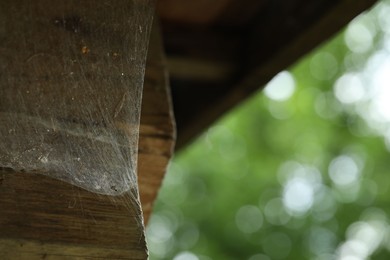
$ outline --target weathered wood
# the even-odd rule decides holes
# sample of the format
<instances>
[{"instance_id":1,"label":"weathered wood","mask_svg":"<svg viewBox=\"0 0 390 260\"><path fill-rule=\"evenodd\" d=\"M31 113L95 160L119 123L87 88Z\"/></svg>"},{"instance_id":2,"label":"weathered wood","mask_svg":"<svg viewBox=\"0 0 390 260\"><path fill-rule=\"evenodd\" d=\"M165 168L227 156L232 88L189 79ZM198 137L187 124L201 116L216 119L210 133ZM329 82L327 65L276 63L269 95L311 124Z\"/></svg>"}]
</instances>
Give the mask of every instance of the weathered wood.
<instances>
[{"instance_id":1,"label":"weathered wood","mask_svg":"<svg viewBox=\"0 0 390 260\"><path fill-rule=\"evenodd\" d=\"M140 209L132 203L133 199L128 193L118 197L98 195L55 179L38 174L21 173L9 171L1 171L0 179L0 259L9 260L60 259L147 259L147 253Z\"/></svg>"},{"instance_id":2,"label":"weathered wood","mask_svg":"<svg viewBox=\"0 0 390 260\"><path fill-rule=\"evenodd\" d=\"M99 195L61 181L36 173L16 172L9 169L1 169L0 174L0 259L8 260L19 259L23 260L46 259L147 259L147 253L144 234L144 224L140 202L133 199L138 197L138 190L132 190L118 196ZM141 119L138 162L139 188L145 220L147 220L170 158L172 154L175 137L174 124L167 76L159 32L157 28L153 32L147 61Z\"/></svg>"},{"instance_id":3,"label":"weathered wood","mask_svg":"<svg viewBox=\"0 0 390 260\"><path fill-rule=\"evenodd\" d=\"M158 21L155 21L150 40L146 70L141 115L140 137L139 142L138 165L138 179L141 202L145 224L148 221L152 208L153 203L156 197L167 168L169 161L172 156L176 139L176 129L173 112L171 96L168 78L168 74Z\"/></svg>"}]
</instances>

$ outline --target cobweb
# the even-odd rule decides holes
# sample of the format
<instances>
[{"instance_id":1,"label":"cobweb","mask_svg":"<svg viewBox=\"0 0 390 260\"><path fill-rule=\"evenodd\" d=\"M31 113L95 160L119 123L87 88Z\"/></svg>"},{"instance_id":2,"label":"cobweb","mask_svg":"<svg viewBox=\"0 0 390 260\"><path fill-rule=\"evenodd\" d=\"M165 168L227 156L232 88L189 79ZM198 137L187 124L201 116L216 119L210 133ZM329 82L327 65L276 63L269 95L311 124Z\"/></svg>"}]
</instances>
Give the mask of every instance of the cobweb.
<instances>
[{"instance_id":1,"label":"cobweb","mask_svg":"<svg viewBox=\"0 0 390 260\"><path fill-rule=\"evenodd\" d=\"M80 1L38 0L6 0L0 2L0 167L10 168L15 170L43 174L72 184L96 193L108 195L119 195L135 187L137 183L136 169L141 98L148 42L153 10L153 0Z\"/></svg>"}]
</instances>

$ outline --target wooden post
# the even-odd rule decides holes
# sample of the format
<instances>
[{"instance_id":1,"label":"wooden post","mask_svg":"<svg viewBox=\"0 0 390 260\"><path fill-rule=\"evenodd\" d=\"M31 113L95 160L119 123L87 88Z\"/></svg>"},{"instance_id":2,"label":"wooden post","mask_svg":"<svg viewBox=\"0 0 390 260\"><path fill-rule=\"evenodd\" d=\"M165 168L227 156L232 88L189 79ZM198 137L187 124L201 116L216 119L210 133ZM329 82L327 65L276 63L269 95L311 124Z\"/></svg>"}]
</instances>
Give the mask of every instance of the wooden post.
<instances>
[{"instance_id":1,"label":"wooden post","mask_svg":"<svg viewBox=\"0 0 390 260\"><path fill-rule=\"evenodd\" d=\"M4 168L0 170L0 259L9 260L16 259L20 260L49 259L147 259L147 250L145 241L142 209L143 207L146 220L149 216L151 208L172 153L175 139L175 131L166 71L158 27L152 33L146 71L140 130L138 170L140 196L143 204L141 209L140 201L134 200L134 195L137 196L138 190L132 190L121 195L117 196L100 195L59 180L35 173L19 172ZM5 11L4 5L0 4L0 14Z\"/></svg>"}]
</instances>

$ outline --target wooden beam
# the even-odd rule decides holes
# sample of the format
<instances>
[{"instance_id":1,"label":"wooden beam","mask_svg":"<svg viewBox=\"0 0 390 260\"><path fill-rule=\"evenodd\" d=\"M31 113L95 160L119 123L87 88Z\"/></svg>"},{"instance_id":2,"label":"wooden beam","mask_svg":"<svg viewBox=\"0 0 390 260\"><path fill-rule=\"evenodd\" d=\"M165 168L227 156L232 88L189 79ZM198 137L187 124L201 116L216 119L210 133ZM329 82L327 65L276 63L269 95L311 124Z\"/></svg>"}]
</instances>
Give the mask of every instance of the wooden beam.
<instances>
[{"instance_id":1,"label":"wooden beam","mask_svg":"<svg viewBox=\"0 0 390 260\"><path fill-rule=\"evenodd\" d=\"M355 17L372 6L377 0L344 0L340 1L324 1L328 9L319 9L318 2L311 2L311 5L298 8L298 17L307 17L307 21L301 24L292 18L288 20L282 13L278 13L277 5L285 5L283 1L271 2L275 7L274 11L270 10L259 15L257 22L248 28L248 33L243 39L242 52L242 62L238 67L242 68L240 75L226 84L226 91L221 91L219 95L208 103L198 107L197 113L188 114L185 119L177 117L179 134L177 148L181 148L192 140L223 114L261 88L279 72L291 65L304 55L336 33ZM282 28L277 24L286 22L291 28ZM289 30L297 30L294 35L289 34ZM183 107L175 106L178 111L183 110Z\"/></svg>"}]
</instances>

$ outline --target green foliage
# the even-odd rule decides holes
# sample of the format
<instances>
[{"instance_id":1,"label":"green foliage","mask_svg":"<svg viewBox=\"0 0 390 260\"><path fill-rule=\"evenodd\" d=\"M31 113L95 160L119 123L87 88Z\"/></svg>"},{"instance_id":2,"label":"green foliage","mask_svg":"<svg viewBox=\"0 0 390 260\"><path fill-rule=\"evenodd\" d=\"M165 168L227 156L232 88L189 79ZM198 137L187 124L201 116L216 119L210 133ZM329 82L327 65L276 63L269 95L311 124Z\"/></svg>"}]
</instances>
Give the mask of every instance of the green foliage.
<instances>
[{"instance_id":1,"label":"green foliage","mask_svg":"<svg viewBox=\"0 0 390 260\"><path fill-rule=\"evenodd\" d=\"M390 164L388 148L390 117L382 116L378 121L377 97L370 88L379 88L381 84L379 80L373 83L370 78L375 78L371 67L378 69L390 59L390 21L384 13L390 6L385 0L368 13L357 17L347 29L300 61L290 71L295 83L295 90L291 96L274 100L267 93L259 92L214 125L189 147L181 152L172 162L157 201L147 234L152 259L202 259L246 259L250 260L289 259L389 259L390 242L389 213L389 175ZM352 75L342 85L342 78L346 75Z\"/></svg>"}]
</instances>

